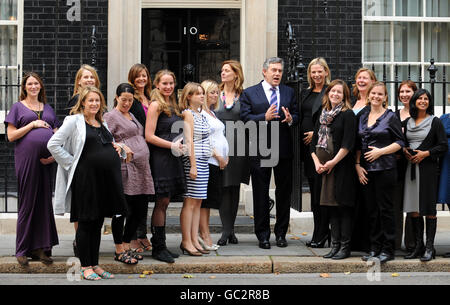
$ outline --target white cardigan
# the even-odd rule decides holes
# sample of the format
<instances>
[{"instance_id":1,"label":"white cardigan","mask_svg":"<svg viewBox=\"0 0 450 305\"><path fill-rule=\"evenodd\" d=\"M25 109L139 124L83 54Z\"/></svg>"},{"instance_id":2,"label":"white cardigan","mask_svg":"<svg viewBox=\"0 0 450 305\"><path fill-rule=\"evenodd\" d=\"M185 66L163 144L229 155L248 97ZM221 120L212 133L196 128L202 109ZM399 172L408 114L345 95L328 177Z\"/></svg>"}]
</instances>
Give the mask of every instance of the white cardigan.
<instances>
[{"instance_id":1,"label":"white cardigan","mask_svg":"<svg viewBox=\"0 0 450 305\"><path fill-rule=\"evenodd\" d=\"M54 213L57 215L62 215L65 213L69 213L71 208L71 183L86 140L86 128L83 114L75 114L66 117L63 124L48 142L47 147L50 152L58 164L56 179L55 195L54 200ZM106 122L103 122L103 125L108 129ZM124 157L123 153L125 153L122 149L122 158Z\"/></svg>"}]
</instances>

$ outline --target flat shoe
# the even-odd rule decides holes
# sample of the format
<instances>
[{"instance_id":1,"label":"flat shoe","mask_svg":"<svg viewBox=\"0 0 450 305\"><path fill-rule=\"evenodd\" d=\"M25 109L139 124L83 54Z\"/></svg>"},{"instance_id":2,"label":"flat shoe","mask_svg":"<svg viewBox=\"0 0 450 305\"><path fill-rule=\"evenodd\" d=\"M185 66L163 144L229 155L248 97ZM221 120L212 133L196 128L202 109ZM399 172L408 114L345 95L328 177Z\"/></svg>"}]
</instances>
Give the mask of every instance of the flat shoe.
<instances>
[{"instance_id":1,"label":"flat shoe","mask_svg":"<svg viewBox=\"0 0 450 305\"><path fill-rule=\"evenodd\" d=\"M16 257L16 258L18 262L21 266L27 266L29 265L28 258L25 256L19 256L21 257Z\"/></svg>"}]
</instances>

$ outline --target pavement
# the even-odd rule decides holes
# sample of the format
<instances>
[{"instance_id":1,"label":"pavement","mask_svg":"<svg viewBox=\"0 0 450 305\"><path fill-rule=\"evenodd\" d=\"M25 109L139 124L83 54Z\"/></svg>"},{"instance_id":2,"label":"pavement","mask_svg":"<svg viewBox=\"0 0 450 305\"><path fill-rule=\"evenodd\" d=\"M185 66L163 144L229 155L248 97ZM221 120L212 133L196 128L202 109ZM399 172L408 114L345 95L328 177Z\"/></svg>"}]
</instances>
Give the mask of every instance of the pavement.
<instances>
[{"instance_id":1,"label":"pavement","mask_svg":"<svg viewBox=\"0 0 450 305\"><path fill-rule=\"evenodd\" d=\"M410 260L403 259L404 251L396 251L396 259L381 266L376 264L363 262L360 257L366 253L360 252L352 252L352 257L342 260L333 260L321 258L330 248L315 249L306 247L305 243L310 240L310 235L306 232L287 235L288 247L280 248L276 246L273 235L271 242L272 248L268 250L259 249L255 234L236 234L239 241L236 245L229 244L201 257L193 257L182 255L179 246L181 239L181 233L172 233L167 235L167 244L170 251L181 254L174 264L169 264L155 260L151 256L151 252L144 252L144 259L136 265L127 265L113 260L114 248L112 234L103 234L100 251L100 264L104 269L116 274L140 274L144 273L179 274L212 273L210 274L230 273L237 274L241 273L252 274L272 273L277 274L294 273L366 273L375 270L382 272L450 272L450 258L442 258L443 253L450 252L450 230L448 231L438 231L436 235L435 247L437 251L436 259L426 263L421 263L418 259ZM31 261L29 267L21 267L17 262L14 256L15 244L15 234L1 234L0 239L0 273L67 273L79 268L79 261L73 257L72 246L74 234L59 234L59 244L53 248L53 255L54 263L48 267L37 261ZM212 234L213 241L217 241L221 234Z\"/></svg>"}]
</instances>

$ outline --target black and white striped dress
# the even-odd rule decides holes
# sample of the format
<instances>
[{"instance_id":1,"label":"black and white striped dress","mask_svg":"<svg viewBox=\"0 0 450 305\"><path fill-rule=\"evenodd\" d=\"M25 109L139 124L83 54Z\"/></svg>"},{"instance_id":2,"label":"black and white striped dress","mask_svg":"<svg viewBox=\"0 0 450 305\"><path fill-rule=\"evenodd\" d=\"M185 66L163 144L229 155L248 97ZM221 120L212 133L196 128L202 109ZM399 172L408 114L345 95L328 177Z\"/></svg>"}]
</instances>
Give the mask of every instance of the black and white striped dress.
<instances>
[{"instance_id":1,"label":"black and white striped dress","mask_svg":"<svg viewBox=\"0 0 450 305\"><path fill-rule=\"evenodd\" d=\"M189 109L184 111L189 111L192 113L194 121L194 128L193 135L194 147L197 170L197 178L194 180L190 178L190 161L188 156L184 156L183 159L187 187L187 191L184 197L199 199L207 199L207 191L209 175L209 169L208 160L211 155L211 146L209 137L210 133L210 127L205 117Z\"/></svg>"}]
</instances>

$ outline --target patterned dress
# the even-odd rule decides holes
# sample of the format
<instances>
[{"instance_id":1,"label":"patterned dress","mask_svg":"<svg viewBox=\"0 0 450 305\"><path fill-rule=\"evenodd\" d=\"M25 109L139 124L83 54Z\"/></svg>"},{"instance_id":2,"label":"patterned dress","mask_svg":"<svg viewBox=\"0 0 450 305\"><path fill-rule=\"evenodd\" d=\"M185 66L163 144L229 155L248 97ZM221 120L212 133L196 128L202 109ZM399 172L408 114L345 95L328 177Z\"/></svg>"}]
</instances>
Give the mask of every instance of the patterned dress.
<instances>
[{"instance_id":1,"label":"patterned dress","mask_svg":"<svg viewBox=\"0 0 450 305\"><path fill-rule=\"evenodd\" d=\"M185 173L187 187L187 191L184 196L185 197L197 199L207 199L207 191L209 175L209 168L208 161L211 155L211 148L209 136L210 132L210 128L206 118L199 113L197 113L191 110L184 110L192 113L194 121L193 140L197 171L197 179L190 179L190 168L191 168L189 156L183 156L184 169Z\"/></svg>"}]
</instances>

